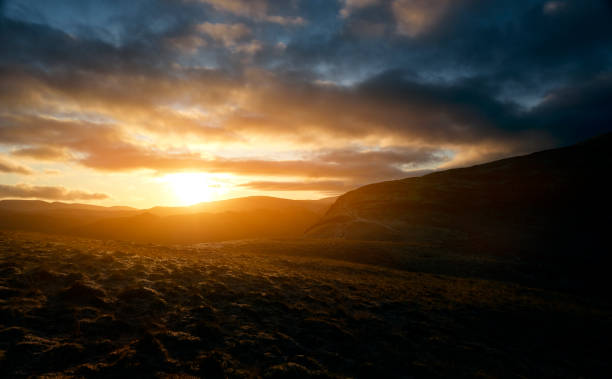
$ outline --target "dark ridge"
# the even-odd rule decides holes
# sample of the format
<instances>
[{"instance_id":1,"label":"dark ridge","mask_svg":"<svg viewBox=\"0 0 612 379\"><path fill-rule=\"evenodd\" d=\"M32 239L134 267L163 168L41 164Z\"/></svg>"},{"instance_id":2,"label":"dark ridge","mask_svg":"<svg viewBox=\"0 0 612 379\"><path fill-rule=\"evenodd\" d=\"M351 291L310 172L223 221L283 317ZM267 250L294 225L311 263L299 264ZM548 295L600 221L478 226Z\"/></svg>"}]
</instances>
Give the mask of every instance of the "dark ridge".
<instances>
[{"instance_id":1,"label":"dark ridge","mask_svg":"<svg viewBox=\"0 0 612 379\"><path fill-rule=\"evenodd\" d=\"M550 259L564 261L568 264L592 268L610 260L603 247L607 245L606 231L612 223L612 204L606 178L612 166L612 132L575 145L492 162L471 167L454 169L430 174L421 177L371 184L347 193L339 198L320 221L309 229L305 236L313 238L336 238L360 240L405 241L413 244L442 246L454 251L473 254L518 256L524 259Z\"/></svg>"}]
</instances>

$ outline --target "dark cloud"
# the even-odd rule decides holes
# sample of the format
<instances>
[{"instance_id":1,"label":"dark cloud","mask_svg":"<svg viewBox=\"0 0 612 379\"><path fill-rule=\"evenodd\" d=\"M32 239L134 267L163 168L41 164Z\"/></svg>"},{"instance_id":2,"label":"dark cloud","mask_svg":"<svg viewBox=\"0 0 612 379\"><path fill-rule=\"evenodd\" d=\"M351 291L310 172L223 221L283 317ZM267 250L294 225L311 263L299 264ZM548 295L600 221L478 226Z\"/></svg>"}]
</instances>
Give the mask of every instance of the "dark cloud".
<instances>
[{"instance_id":1,"label":"dark cloud","mask_svg":"<svg viewBox=\"0 0 612 379\"><path fill-rule=\"evenodd\" d=\"M543 101L531 110L524 118L524 123L545 129L564 143L570 143L609 131L612 127L612 109L609 104L612 97L612 72L575 85L561 88L548 94Z\"/></svg>"},{"instance_id":2,"label":"dark cloud","mask_svg":"<svg viewBox=\"0 0 612 379\"><path fill-rule=\"evenodd\" d=\"M0 184L0 198L32 198L54 200L103 200L108 198L108 195L101 193L93 193L77 190L72 190L59 186L31 186L26 184L8 185L4 185Z\"/></svg>"},{"instance_id":3,"label":"dark cloud","mask_svg":"<svg viewBox=\"0 0 612 379\"><path fill-rule=\"evenodd\" d=\"M442 146L475 144L493 142L517 149L521 143L525 143L524 148L531 149L530 142L545 144L547 131L522 122L526 110L516 103L501 101L491 97L478 81L473 79L441 84L420 82L403 71L393 70L374 77L352 88L311 84L300 81L275 81L270 77L265 88L254 91L248 109L244 112L237 112L226 119L226 127L240 132L251 131L266 131L278 134L294 134L309 137L313 135L360 139L374 136L392 138L403 143Z\"/></svg>"},{"instance_id":4,"label":"dark cloud","mask_svg":"<svg viewBox=\"0 0 612 379\"><path fill-rule=\"evenodd\" d=\"M612 57L609 48L612 43L612 11L609 1L588 1L570 0L554 2L564 4L555 12L545 12L546 5L552 1L437 1L411 1L377 1L371 6L352 12L340 28L329 27L317 38L296 38L287 46L286 66L288 70L299 68L306 71L314 67L325 67L328 78L359 80L388 69L399 69L414 72L424 81L446 81L475 76L495 78L497 89L503 93L492 92L491 96L505 96L519 98L538 97L548 90L568 82L580 80L595 73L610 70ZM395 25L398 17L393 6L400 3L413 4L407 8L421 7L423 12L412 12L407 15L436 14L434 21L424 31L413 36L398 34ZM376 39L367 33L368 25L387 25ZM355 25L364 25L363 30L355 32ZM444 11L434 11L441 4L445 5Z\"/></svg>"}]
</instances>

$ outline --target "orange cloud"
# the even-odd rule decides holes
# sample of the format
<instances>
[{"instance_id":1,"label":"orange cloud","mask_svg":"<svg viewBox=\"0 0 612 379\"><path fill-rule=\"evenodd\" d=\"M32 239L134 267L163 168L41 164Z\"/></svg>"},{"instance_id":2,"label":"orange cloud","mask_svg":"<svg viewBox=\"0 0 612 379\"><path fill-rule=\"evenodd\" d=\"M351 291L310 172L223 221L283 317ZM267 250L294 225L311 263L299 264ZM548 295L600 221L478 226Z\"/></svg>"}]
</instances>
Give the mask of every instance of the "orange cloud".
<instances>
[{"instance_id":1,"label":"orange cloud","mask_svg":"<svg viewBox=\"0 0 612 379\"><path fill-rule=\"evenodd\" d=\"M0 185L0 198L33 198L53 200L103 200L109 198L108 195L101 193L92 193L79 190L70 190L64 187L58 186L31 186L26 184L8 185Z\"/></svg>"},{"instance_id":2,"label":"orange cloud","mask_svg":"<svg viewBox=\"0 0 612 379\"><path fill-rule=\"evenodd\" d=\"M29 146L19 154L53 157L53 152L65 151L77 162L89 168L108 171L147 169L166 172L192 169L219 173L223 172L245 175L299 176L325 178L368 178L372 180L401 177L409 169L431 168L420 166L442 163L453 164L443 157L439 160L415 161L406 156L384 161L376 160L372 154L363 154L372 145L390 156L389 146L405 151L424 148L451 149L457 162L467 161L460 156L466 148L470 149L470 161L476 160L480 150L490 158L491 147L503 146L499 154L519 153L529 148L525 140L541 143L543 137L536 134L504 133L505 123L516 123L512 108L488 98L469 86L455 85L429 85L407 80L400 73L390 72L351 88L313 83L260 70L248 70L240 75L231 75L218 70L178 68L176 77L155 71L137 75L121 72L114 73L78 72L53 76L17 70L0 72L1 81L12 87L12 97L0 97L5 112L0 111L0 144ZM290 146L312 152L308 155L277 159L262 154L254 160L249 144L256 150L264 147L273 153L279 148ZM313 146L320 150L355 152L354 161L334 162L313 150ZM230 158L206 150L212 143L241 146ZM455 100L469 98L474 105ZM185 143L201 147L196 152ZM56 153L55 159L66 159Z\"/></svg>"},{"instance_id":3,"label":"orange cloud","mask_svg":"<svg viewBox=\"0 0 612 379\"><path fill-rule=\"evenodd\" d=\"M3 160L0 156L0 172L5 173L11 173L16 174L29 175L33 173L33 171L29 168L12 162L4 159Z\"/></svg>"},{"instance_id":4,"label":"orange cloud","mask_svg":"<svg viewBox=\"0 0 612 379\"><path fill-rule=\"evenodd\" d=\"M230 13L236 15L246 17L258 21L262 21L284 25L304 25L305 21L303 18L298 16L294 17L275 15L270 15L268 11L269 7L267 0L199 0L199 1L210 5L217 10Z\"/></svg>"},{"instance_id":5,"label":"orange cloud","mask_svg":"<svg viewBox=\"0 0 612 379\"><path fill-rule=\"evenodd\" d=\"M171 37L166 40L170 45L180 51L186 53L193 54L198 51L199 48L207 46L207 42L201 37L197 35L183 35L181 36Z\"/></svg>"},{"instance_id":6,"label":"orange cloud","mask_svg":"<svg viewBox=\"0 0 612 379\"><path fill-rule=\"evenodd\" d=\"M39 146L37 147L33 147L18 149L11 152L12 155L19 157L32 158L32 159L57 161L66 159L69 155L62 149L53 147L45 146Z\"/></svg>"},{"instance_id":7,"label":"orange cloud","mask_svg":"<svg viewBox=\"0 0 612 379\"><path fill-rule=\"evenodd\" d=\"M239 41L243 40L251 34L251 30L245 25L240 23L234 24L214 23L206 22L198 25L197 29L211 37L215 41L223 43L225 46L230 47L235 46Z\"/></svg>"},{"instance_id":8,"label":"orange cloud","mask_svg":"<svg viewBox=\"0 0 612 379\"><path fill-rule=\"evenodd\" d=\"M398 33L414 37L424 32L434 25L444 13L450 4L451 0L394 0L392 4L392 9L396 20Z\"/></svg>"},{"instance_id":9,"label":"orange cloud","mask_svg":"<svg viewBox=\"0 0 612 379\"><path fill-rule=\"evenodd\" d=\"M340 181L329 181L313 181L303 182L281 181L253 181L241 184L239 186L261 191L314 191L330 193L341 193L359 187L359 185L347 183Z\"/></svg>"},{"instance_id":10,"label":"orange cloud","mask_svg":"<svg viewBox=\"0 0 612 379\"><path fill-rule=\"evenodd\" d=\"M370 6L376 5L380 3L380 0L344 0L344 4L339 14L343 17L347 17L356 10Z\"/></svg>"},{"instance_id":11,"label":"orange cloud","mask_svg":"<svg viewBox=\"0 0 612 379\"><path fill-rule=\"evenodd\" d=\"M228 12L233 14L258 18L265 16L267 12L268 5L266 0L199 0L200 2L212 5L215 9Z\"/></svg>"}]
</instances>

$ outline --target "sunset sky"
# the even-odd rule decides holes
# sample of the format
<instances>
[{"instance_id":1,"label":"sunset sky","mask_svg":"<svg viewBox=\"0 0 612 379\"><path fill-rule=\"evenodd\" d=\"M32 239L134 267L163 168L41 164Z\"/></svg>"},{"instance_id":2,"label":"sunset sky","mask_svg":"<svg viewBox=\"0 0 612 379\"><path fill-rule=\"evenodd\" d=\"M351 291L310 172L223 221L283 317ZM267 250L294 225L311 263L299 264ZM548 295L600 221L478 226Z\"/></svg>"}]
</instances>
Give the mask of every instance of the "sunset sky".
<instances>
[{"instance_id":1,"label":"sunset sky","mask_svg":"<svg viewBox=\"0 0 612 379\"><path fill-rule=\"evenodd\" d=\"M141 207L177 205L249 195L310 199L336 195L368 183L419 175L432 170L462 166L572 143L612 130L612 5L606 0L495 0L95 0L0 0L0 198L24 198Z\"/></svg>"}]
</instances>

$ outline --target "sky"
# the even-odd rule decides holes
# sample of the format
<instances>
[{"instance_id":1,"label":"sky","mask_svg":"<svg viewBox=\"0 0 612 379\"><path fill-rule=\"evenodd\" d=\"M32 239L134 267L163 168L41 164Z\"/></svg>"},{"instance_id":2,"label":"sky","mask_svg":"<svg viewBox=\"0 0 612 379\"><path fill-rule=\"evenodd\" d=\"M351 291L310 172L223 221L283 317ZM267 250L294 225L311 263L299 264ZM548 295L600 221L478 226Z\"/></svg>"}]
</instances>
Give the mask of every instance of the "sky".
<instances>
[{"instance_id":1,"label":"sky","mask_svg":"<svg viewBox=\"0 0 612 379\"><path fill-rule=\"evenodd\" d=\"M599 0L147 0L0 0L0 197L132 206L178 205L243 196L263 195L310 200L339 194L368 183L403 178L571 144L612 130L612 2Z\"/></svg>"}]
</instances>

